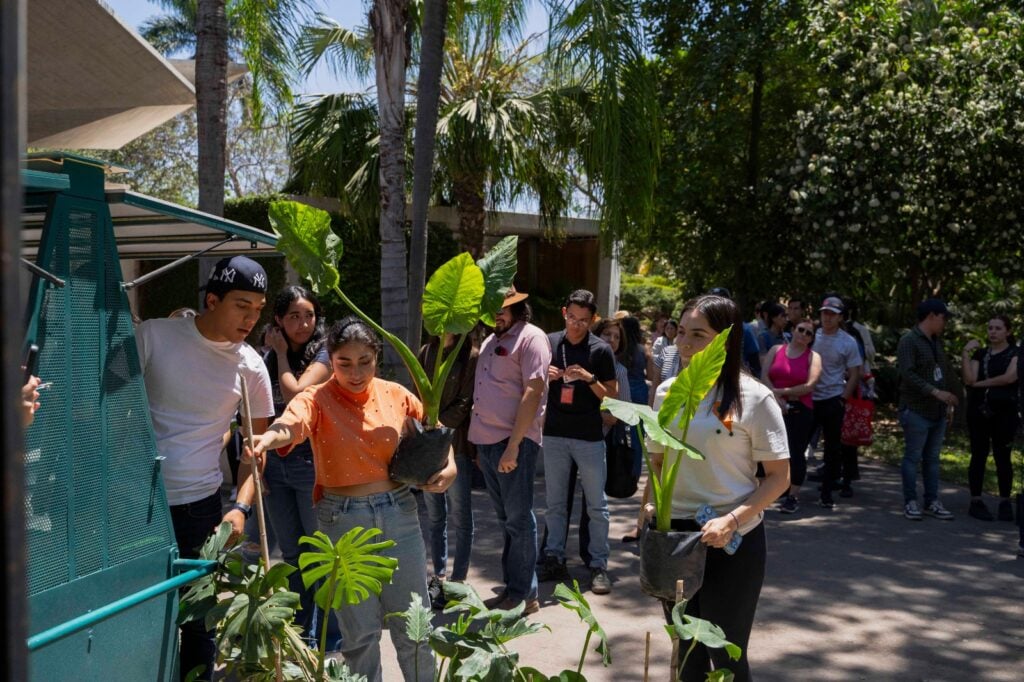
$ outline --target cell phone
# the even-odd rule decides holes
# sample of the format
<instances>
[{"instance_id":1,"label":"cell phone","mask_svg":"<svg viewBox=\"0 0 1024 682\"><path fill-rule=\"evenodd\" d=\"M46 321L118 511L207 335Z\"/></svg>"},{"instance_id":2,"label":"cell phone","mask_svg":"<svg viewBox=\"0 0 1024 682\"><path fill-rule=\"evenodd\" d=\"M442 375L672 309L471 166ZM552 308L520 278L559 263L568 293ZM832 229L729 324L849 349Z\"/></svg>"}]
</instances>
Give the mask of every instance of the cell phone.
<instances>
[{"instance_id":1,"label":"cell phone","mask_svg":"<svg viewBox=\"0 0 1024 682\"><path fill-rule=\"evenodd\" d=\"M24 370L24 382L28 381L34 373L39 351L39 347L35 344L31 344L27 350L23 364Z\"/></svg>"}]
</instances>

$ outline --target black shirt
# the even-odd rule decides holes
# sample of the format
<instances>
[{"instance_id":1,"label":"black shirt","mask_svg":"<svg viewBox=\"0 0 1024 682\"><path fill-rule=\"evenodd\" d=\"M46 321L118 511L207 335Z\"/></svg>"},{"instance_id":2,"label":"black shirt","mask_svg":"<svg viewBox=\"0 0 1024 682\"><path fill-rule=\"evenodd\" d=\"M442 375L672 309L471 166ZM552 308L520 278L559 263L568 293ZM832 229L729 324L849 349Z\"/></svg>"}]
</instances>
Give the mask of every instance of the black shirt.
<instances>
[{"instance_id":1,"label":"black shirt","mask_svg":"<svg viewBox=\"0 0 1024 682\"><path fill-rule=\"evenodd\" d=\"M581 380L564 383L562 379L549 382L547 410L543 435L570 438L592 442L604 439L600 409L600 402L590 386ZM615 360L611 346L597 336L589 332L586 338L576 345L567 341L565 331L548 334L552 352L552 365L564 370L568 366L579 365L594 375L599 383L615 380ZM572 403L562 403L563 385L572 390Z\"/></svg>"},{"instance_id":2,"label":"black shirt","mask_svg":"<svg viewBox=\"0 0 1024 682\"><path fill-rule=\"evenodd\" d=\"M1017 357L1019 350L1016 346L1011 345L999 353L993 353L987 348L977 350L972 357L972 361L977 361L979 365L976 379L980 381L1005 374L1008 370L1012 358ZM1012 402L1017 399L1018 389L1018 383L986 388L971 388L970 395L972 403L986 399L991 402ZM1018 374L1021 370L1020 361L1018 358Z\"/></svg>"}]
</instances>

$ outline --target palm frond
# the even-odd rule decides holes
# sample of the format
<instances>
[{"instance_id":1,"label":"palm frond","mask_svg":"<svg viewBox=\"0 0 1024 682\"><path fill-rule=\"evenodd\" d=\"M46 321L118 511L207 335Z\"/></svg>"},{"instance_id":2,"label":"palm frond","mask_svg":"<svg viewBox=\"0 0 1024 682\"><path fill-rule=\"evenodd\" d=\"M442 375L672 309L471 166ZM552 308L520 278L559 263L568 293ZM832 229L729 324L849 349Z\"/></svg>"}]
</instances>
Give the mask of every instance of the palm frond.
<instances>
[{"instance_id":1,"label":"palm frond","mask_svg":"<svg viewBox=\"0 0 1024 682\"><path fill-rule=\"evenodd\" d=\"M150 43L158 51L167 56L184 51L194 52L196 40L194 17L190 19L184 16L170 15L160 15L146 20L140 27L140 35Z\"/></svg>"},{"instance_id":2,"label":"palm frond","mask_svg":"<svg viewBox=\"0 0 1024 682\"><path fill-rule=\"evenodd\" d=\"M334 20L319 12L316 17L316 23L303 27L302 31L296 46L296 57L303 75L308 75L323 61L334 75L352 74L360 78L365 78L371 74L374 66L374 58L372 37L365 26L353 30L343 27Z\"/></svg>"}]
</instances>

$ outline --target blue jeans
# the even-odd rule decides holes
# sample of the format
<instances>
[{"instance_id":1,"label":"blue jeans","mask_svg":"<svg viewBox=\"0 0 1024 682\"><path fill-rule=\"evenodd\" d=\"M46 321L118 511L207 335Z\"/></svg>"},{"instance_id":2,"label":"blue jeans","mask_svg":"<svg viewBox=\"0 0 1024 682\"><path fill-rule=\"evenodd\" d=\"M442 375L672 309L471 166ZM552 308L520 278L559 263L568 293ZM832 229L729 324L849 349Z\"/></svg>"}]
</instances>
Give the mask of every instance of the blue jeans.
<instances>
[{"instance_id":1,"label":"blue jeans","mask_svg":"<svg viewBox=\"0 0 1024 682\"><path fill-rule=\"evenodd\" d=\"M298 567L299 554L312 548L298 544L303 535L311 535L318 529L312 500L315 474L311 450L307 447L298 446L284 458L273 454L267 457L264 476L268 488L267 505L267 515L284 561L294 567ZM300 608L295 617L295 623L303 629L309 642L314 646L318 645L323 613L314 603L314 593L319 583L308 589L304 587L300 571L296 571L289 578L289 590L300 594ZM339 647L340 632L336 619L328 618L327 651L336 651Z\"/></svg>"},{"instance_id":2,"label":"blue jeans","mask_svg":"<svg viewBox=\"0 0 1024 682\"><path fill-rule=\"evenodd\" d=\"M609 554L608 534L609 530L609 513L604 489L607 475L604 440L590 441L559 437L545 436L544 448L545 484L547 507L545 522L548 532L547 554L556 556L560 561L565 559L565 545L568 529L568 501L574 491L569 489L571 463L576 462L586 501L590 535L589 543L590 567L606 568Z\"/></svg>"},{"instance_id":3,"label":"blue jeans","mask_svg":"<svg viewBox=\"0 0 1024 682\"><path fill-rule=\"evenodd\" d=\"M223 517L219 491L208 497L191 503L170 506L171 518L180 558L198 558L198 551L220 523ZM206 630L202 620L197 620L180 626L179 674L181 681L185 679L190 670L200 665L205 666L205 671L196 679L203 680L213 680L214 664L216 656L215 634L213 630Z\"/></svg>"},{"instance_id":4,"label":"blue jeans","mask_svg":"<svg viewBox=\"0 0 1024 682\"><path fill-rule=\"evenodd\" d=\"M899 419L904 431L905 449L901 467L901 473L904 499L905 503L917 499L916 490L916 472L920 464L924 488L924 503L925 507L938 498L939 457L946 428L946 420L942 418L935 420L928 419L905 407L899 411Z\"/></svg>"},{"instance_id":5,"label":"blue jeans","mask_svg":"<svg viewBox=\"0 0 1024 682\"><path fill-rule=\"evenodd\" d=\"M445 493L424 493L423 498L430 524L429 533L434 574L439 577L447 577L448 541L447 529L450 521L455 536L455 551L451 579L457 581L464 581L468 574L474 531L474 525L471 498L471 491L473 462L465 455L457 454L455 458L457 466L457 475L455 480Z\"/></svg>"},{"instance_id":6,"label":"blue jeans","mask_svg":"<svg viewBox=\"0 0 1024 682\"><path fill-rule=\"evenodd\" d=\"M517 467L508 473L500 473L497 469L498 463L507 445L507 439L498 443L477 446L479 465L499 523L503 529L504 541L502 556L502 568L507 596L516 601L537 598L538 586L535 569L537 550L537 528L533 508L534 480L539 446L531 440L525 438L520 445Z\"/></svg>"},{"instance_id":7,"label":"blue jeans","mask_svg":"<svg viewBox=\"0 0 1024 682\"><path fill-rule=\"evenodd\" d=\"M380 658L380 638L386 614L408 610L411 596L419 599L426 610L430 609L426 589L425 550L419 523L416 500L406 486L388 492L355 497L326 494L316 507L319 527L334 542L351 529L357 527L382 529L383 533L374 541L393 540L397 544L381 553L399 560L390 584L385 584L379 597L372 595L357 605L344 604L335 613L340 621L342 637L341 649L345 662L354 673L365 676L372 682L383 682ZM428 644L417 645L408 638L404 620L391 617L386 620L405 681L430 682L434 675L434 657Z\"/></svg>"}]
</instances>

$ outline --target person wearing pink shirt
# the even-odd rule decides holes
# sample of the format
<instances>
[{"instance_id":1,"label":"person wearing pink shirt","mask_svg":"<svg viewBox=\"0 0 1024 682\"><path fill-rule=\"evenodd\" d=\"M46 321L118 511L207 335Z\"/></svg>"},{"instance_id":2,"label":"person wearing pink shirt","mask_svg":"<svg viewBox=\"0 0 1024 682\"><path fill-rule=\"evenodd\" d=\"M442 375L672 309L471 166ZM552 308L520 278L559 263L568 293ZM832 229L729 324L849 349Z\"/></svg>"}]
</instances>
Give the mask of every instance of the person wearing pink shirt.
<instances>
[{"instance_id":1,"label":"person wearing pink shirt","mask_svg":"<svg viewBox=\"0 0 1024 682\"><path fill-rule=\"evenodd\" d=\"M547 392L547 374L551 353L546 334L530 322L531 310L526 302L527 294L517 293L513 288L508 293L496 318L494 332L482 343L475 372L473 406L468 438L477 448L479 466L504 534L502 561L504 588L500 594L486 601L487 607L509 609L525 601L525 613L534 613L539 610L537 577L535 571L537 548L537 527L533 509L533 496L536 462L541 444Z\"/></svg>"}]
</instances>

